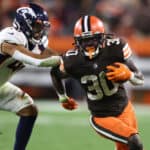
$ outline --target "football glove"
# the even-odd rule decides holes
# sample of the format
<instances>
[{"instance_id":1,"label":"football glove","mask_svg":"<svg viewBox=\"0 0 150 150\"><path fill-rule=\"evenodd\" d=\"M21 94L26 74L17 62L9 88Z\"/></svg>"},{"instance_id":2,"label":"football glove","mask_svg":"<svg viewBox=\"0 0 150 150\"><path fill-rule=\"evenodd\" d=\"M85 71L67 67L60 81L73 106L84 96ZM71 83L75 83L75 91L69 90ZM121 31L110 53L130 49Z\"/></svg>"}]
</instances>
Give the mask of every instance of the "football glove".
<instances>
[{"instance_id":1,"label":"football glove","mask_svg":"<svg viewBox=\"0 0 150 150\"><path fill-rule=\"evenodd\" d=\"M68 110L72 110L76 109L78 105L74 99L67 96L65 96L60 98L59 99L60 103L61 102L62 107Z\"/></svg>"},{"instance_id":2,"label":"football glove","mask_svg":"<svg viewBox=\"0 0 150 150\"><path fill-rule=\"evenodd\" d=\"M54 67L59 65L60 63L60 57L58 56L53 56L43 59L42 58L38 66L43 67Z\"/></svg>"},{"instance_id":3,"label":"football glove","mask_svg":"<svg viewBox=\"0 0 150 150\"><path fill-rule=\"evenodd\" d=\"M109 65L106 67L108 72L106 73L107 79L112 81L115 82L124 82L130 79L132 75L132 73L128 67L124 64L117 62L112 65Z\"/></svg>"}]
</instances>

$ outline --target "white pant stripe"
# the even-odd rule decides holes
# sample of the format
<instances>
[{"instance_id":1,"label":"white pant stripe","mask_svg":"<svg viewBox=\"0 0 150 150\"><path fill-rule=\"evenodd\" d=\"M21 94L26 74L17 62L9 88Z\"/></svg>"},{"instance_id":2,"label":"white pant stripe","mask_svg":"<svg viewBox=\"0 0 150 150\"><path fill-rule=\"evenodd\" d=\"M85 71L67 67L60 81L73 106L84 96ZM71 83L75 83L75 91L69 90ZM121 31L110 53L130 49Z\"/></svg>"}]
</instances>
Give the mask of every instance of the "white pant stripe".
<instances>
[{"instance_id":1,"label":"white pant stripe","mask_svg":"<svg viewBox=\"0 0 150 150\"><path fill-rule=\"evenodd\" d=\"M114 135L112 135L112 134L100 129L95 126L92 120L92 115L90 118L90 123L95 130L102 135L103 135L113 140L124 143L125 144L129 143L128 142L128 141L119 137L117 137Z\"/></svg>"}]
</instances>

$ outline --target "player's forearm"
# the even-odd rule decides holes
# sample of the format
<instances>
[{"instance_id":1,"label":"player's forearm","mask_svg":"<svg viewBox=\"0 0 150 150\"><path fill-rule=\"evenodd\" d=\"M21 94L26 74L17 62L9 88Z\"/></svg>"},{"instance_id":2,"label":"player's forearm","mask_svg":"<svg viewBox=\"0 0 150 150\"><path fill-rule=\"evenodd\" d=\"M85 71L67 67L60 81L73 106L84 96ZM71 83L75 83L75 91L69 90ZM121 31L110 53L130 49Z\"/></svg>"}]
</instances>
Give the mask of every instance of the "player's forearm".
<instances>
[{"instance_id":1,"label":"player's forearm","mask_svg":"<svg viewBox=\"0 0 150 150\"><path fill-rule=\"evenodd\" d=\"M1 51L4 55L5 54L12 56L16 50L17 50L23 53L24 54L25 54L34 58L41 59L46 58L52 56L53 53L48 52L48 50L45 50L42 54L38 54L34 53L31 51L30 51L22 45L18 45L10 43L3 42L1 45Z\"/></svg>"},{"instance_id":2,"label":"player's forearm","mask_svg":"<svg viewBox=\"0 0 150 150\"><path fill-rule=\"evenodd\" d=\"M58 96L60 101L62 101L66 99L67 95L66 95L64 87L62 82L61 73L59 70L59 68L52 68L50 73L51 75L52 81L57 94L57 96Z\"/></svg>"},{"instance_id":3,"label":"player's forearm","mask_svg":"<svg viewBox=\"0 0 150 150\"><path fill-rule=\"evenodd\" d=\"M24 47L20 45L11 44L7 43L6 44L5 42L1 44L1 53L12 56L12 58L13 58L21 62L32 65L36 66L45 67L51 67L59 65L60 61L60 60L59 56L53 56L45 58L44 58L39 54L35 54L31 52Z\"/></svg>"},{"instance_id":4,"label":"player's forearm","mask_svg":"<svg viewBox=\"0 0 150 150\"><path fill-rule=\"evenodd\" d=\"M33 57L26 55L21 52L17 50L13 53L12 58L13 58L21 62L32 65L42 67L53 67L59 65L60 61L60 60L59 56L52 56L48 58L42 59L33 58Z\"/></svg>"},{"instance_id":5,"label":"player's forearm","mask_svg":"<svg viewBox=\"0 0 150 150\"><path fill-rule=\"evenodd\" d=\"M143 75L135 65L133 61L131 59L127 59L129 60L126 60L126 64L130 69L132 72L131 79L130 77L130 82L134 85L140 85L144 84L144 76Z\"/></svg>"}]
</instances>

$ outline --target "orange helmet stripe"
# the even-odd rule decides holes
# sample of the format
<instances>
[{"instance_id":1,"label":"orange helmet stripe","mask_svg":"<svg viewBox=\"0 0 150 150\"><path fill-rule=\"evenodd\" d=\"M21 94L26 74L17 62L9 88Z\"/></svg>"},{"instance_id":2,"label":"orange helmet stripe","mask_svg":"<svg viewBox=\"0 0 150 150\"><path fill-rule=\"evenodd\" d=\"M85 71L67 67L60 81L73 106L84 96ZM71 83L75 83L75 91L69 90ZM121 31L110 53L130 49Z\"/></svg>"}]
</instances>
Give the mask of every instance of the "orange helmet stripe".
<instances>
[{"instance_id":1,"label":"orange helmet stripe","mask_svg":"<svg viewBox=\"0 0 150 150\"><path fill-rule=\"evenodd\" d=\"M126 59L130 57L132 53L131 49L128 44L126 44L123 49L123 54L125 59Z\"/></svg>"}]
</instances>

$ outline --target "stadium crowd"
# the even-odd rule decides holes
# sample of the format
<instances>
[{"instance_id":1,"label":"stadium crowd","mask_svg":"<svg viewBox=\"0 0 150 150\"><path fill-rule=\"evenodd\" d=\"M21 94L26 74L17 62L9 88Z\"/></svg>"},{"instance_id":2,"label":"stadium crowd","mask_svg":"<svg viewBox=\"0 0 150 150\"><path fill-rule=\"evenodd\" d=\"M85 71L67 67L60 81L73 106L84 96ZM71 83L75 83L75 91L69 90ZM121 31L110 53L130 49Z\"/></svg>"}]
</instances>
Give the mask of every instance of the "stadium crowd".
<instances>
[{"instance_id":1,"label":"stadium crowd","mask_svg":"<svg viewBox=\"0 0 150 150\"><path fill-rule=\"evenodd\" d=\"M59 36L64 35L70 35L72 32L75 21L79 16L86 15L86 14L91 15L89 14L95 15L101 18L105 21L105 23L107 26L107 30L110 32L115 32L115 34L117 34L125 36L130 36L134 34L137 34L137 36L149 36L150 34L150 17L149 13L150 5L150 0L131 0L133 1L127 0L35 0L13 0L15 1L9 0L0 0L0 7L1 5L0 13L0 17L1 21L0 24L0 28L10 25L14 16L15 11L17 7L24 4L28 2L37 2L45 7L46 5L46 8L49 14L52 25L50 33L50 35L55 35Z\"/></svg>"}]
</instances>

